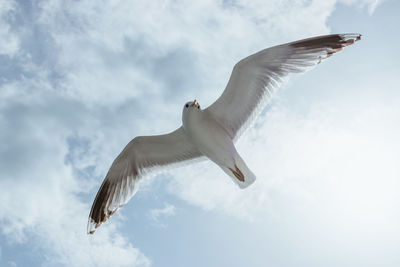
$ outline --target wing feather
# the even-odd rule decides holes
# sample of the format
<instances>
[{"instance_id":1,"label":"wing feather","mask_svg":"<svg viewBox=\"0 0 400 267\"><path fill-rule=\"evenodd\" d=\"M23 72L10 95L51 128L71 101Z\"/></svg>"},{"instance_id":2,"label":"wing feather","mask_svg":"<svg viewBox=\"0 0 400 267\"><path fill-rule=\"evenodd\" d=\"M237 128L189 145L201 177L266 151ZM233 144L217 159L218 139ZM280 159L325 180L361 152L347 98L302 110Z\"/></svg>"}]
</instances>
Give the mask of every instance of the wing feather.
<instances>
[{"instance_id":1,"label":"wing feather","mask_svg":"<svg viewBox=\"0 0 400 267\"><path fill-rule=\"evenodd\" d=\"M134 195L137 189L137 184L141 177L152 172L161 167L199 158L203 155L188 141L182 126L176 130L168 134L155 136L142 136L134 138L124 149L114 161L107 174L99 190L93 203L89 217L88 226L88 233L93 234L97 228L111 216Z\"/></svg>"},{"instance_id":2,"label":"wing feather","mask_svg":"<svg viewBox=\"0 0 400 267\"><path fill-rule=\"evenodd\" d=\"M233 140L237 140L242 133L254 120L271 97L273 93L287 75L291 73L297 73L306 71L338 51L347 46L361 39L361 34L334 34L306 39L265 49L241 60L234 67L231 76L225 89L221 96L211 105L205 110L211 113L214 117L225 129Z\"/></svg>"}]
</instances>

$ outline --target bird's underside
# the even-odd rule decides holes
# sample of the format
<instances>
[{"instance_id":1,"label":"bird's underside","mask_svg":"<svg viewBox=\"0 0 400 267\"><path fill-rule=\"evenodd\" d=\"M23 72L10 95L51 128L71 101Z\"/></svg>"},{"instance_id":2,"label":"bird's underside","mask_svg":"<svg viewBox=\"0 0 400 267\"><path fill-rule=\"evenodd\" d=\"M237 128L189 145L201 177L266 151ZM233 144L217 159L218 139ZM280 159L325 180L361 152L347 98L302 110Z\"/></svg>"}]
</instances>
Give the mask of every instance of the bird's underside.
<instances>
[{"instance_id":1,"label":"bird's underside","mask_svg":"<svg viewBox=\"0 0 400 267\"><path fill-rule=\"evenodd\" d=\"M190 107L187 103L184 108L183 117L192 109L197 109L198 114L208 114L224 131L232 144L239 138L241 134L253 121L265 105L267 101L283 79L290 73L304 72L345 47L361 39L361 34L334 34L306 39L269 48L242 59L234 66L231 76L223 93L214 103L204 110L195 102L191 102ZM212 153L208 155L202 153L202 147L198 147L183 126L170 133L156 136L142 136L134 138L123 150L113 162L96 196L90 212L88 226L88 233L93 234L95 230L133 196L137 189L138 181L144 176L166 166L192 161L206 157L212 158ZM213 160L229 175L234 178L236 182L242 189L252 183L245 179L249 172L246 168L243 160L237 155L232 162L222 166L217 160Z\"/></svg>"}]
</instances>

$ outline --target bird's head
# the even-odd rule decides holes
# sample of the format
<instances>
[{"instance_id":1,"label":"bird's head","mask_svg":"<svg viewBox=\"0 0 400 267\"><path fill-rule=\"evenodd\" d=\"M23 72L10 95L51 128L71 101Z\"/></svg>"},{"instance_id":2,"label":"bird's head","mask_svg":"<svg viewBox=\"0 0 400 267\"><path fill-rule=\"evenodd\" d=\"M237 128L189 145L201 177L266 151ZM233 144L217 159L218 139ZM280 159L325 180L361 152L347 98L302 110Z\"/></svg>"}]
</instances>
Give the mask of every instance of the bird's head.
<instances>
[{"instance_id":1,"label":"bird's head","mask_svg":"<svg viewBox=\"0 0 400 267\"><path fill-rule=\"evenodd\" d=\"M193 100L195 101L187 102L184 106L184 113L185 111L186 110L190 110L194 109L201 110L200 105L197 101L198 100Z\"/></svg>"},{"instance_id":2,"label":"bird's head","mask_svg":"<svg viewBox=\"0 0 400 267\"><path fill-rule=\"evenodd\" d=\"M200 104L195 100L185 103L185 104L183 108L182 117L183 124L185 125L185 124L187 120L188 116L190 117L196 113L200 111L201 111Z\"/></svg>"}]
</instances>

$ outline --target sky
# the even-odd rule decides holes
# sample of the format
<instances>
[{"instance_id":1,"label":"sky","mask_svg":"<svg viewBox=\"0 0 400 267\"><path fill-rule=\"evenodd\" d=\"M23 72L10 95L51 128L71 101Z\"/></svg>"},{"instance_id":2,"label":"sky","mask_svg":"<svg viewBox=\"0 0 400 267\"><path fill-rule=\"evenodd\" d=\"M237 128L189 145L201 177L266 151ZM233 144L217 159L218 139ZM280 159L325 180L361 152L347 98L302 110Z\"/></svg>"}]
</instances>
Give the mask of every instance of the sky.
<instances>
[{"instance_id":1,"label":"sky","mask_svg":"<svg viewBox=\"0 0 400 267\"><path fill-rule=\"evenodd\" d=\"M144 1L90 0L74 1L48 0L34 1L1 0L0 5L0 189L0 266L253 266L285 267L290 266L400 266L400 163L400 75L399 0L308 0ZM137 194L93 235L86 235L87 219L93 199L112 161L134 136L166 133L180 126L183 103L197 99L203 108L209 105L223 92L233 66L238 60L267 47L316 35L347 32L363 34L362 40L338 53L307 73L292 76L278 91L252 127L237 141L237 149L257 178L256 183L241 191L220 168L211 162L204 162L166 171L142 180Z\"/></svg>"}]
</instances>

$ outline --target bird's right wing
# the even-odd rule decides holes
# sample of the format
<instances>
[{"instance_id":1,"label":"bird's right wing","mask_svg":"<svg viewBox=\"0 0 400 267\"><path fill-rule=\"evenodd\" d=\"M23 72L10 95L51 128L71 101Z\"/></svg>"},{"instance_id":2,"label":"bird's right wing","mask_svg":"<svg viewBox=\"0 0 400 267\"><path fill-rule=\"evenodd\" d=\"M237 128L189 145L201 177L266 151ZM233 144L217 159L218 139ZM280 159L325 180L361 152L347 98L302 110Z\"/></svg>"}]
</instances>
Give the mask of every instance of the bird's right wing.
<instances>
[{"instance_id":1,"label":"bird's right wing","mask_svg":"<svg viewBox=\"0 0 400 267\"><path fill-rule=\"evenodd\" d=\"M183 128L181 127L176 130L168 134L153 136L142 136L134 138L124 149L114 161L107 174L100 188L92 205L88 223L88 233L92 234L105 221L120 207L128 201L136 191L137 187L137 183L140 178L157 168L186 161L195 159L203 156L188 140Z\"/></svg>"},{"instance_id":2,"label":"bird's right wing","mask_svg":"<svg viewBox=\"0 0 400 267\"><path fill-rule=\"evenodd\" d=\"M272 94L284 77L291 73L302 72L307 70L339 51L344 47L352 44L356 41L360 40L361 34L334 34L306 39L265 49L257 53L247 57L238 62L234 67L228 83L222 95L210 106L206 110L222 125L233 140L236 140L247 126L252 122L266 104L265 100L269 99Z\"/></svg>"}]
</instances>

